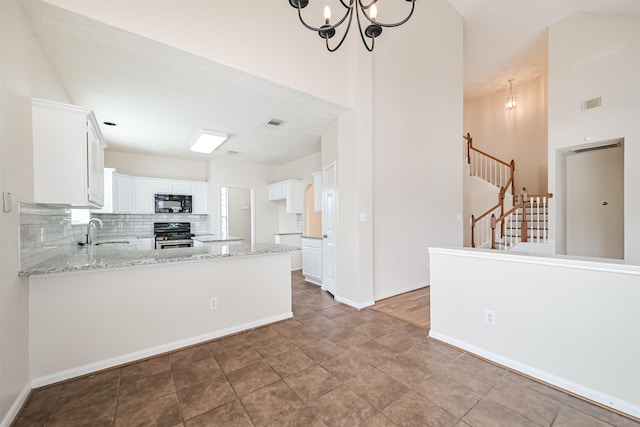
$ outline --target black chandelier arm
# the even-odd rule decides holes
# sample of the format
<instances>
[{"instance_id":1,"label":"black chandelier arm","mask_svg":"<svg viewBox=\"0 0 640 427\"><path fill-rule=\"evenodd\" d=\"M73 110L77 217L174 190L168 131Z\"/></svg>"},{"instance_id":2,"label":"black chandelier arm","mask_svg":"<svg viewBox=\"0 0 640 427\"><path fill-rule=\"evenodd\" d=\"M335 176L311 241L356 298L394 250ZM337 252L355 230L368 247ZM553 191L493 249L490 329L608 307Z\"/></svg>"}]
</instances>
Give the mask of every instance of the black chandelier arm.
<instances>
[{"instance_id":1,"label":"black chandelier arm","mask_svg":"<svg viewBox=\"0 0 640 427\"><path fill-rule=\"evenodd\" d=\"M407 17L399 22L390 24L378 22L373 20L369 18L368 14L364 13L365 18L370 22L381 27L396 27L401 25L407 22L411 17L414 12L415 6L415 0L410 0L412 4L411 9ZM361 0L357 0L359 5L362 10L368 9L378 1L376 0L372 0L369 4L365 6Z\"/></svg>"},{"instance_id":2,"label":"black chandelier arm","mask_svg":"<svg viewBox=\"0 0 640 427\"><path fill-rule=\"evenodd\" d=\"M370 47L365 38L365 33L362 28L359 14L360 13L356 12L356 16L358 27L359 33L362 41L364 45L369 52L372 52L374 47L375 41L375 37L371 38L372 42Z\"/></svg>"},{"instance_id":3,"label":"black chandelier arm","mask_svg":"<svg viewBox=\"0 0 640 427\"><path fill-rule=\"evenodd\" d=\"M349 7L344 16L340 20L340 21L333 25L328 25L322 26L325 28L318 27L318 28L308 25L304 20L301 14L301 9L298 3L298 7L297 7L299 19L303 26L308 29L312 31L318 32L322 29L323 30L334 29L341 25L346 19L352 11Z\"/></svg>"},{"instance_id":4,"label":"black chandelier arm","mask_svg":"<svg viewBox=\"0 0 640 427\"><path fill-rule=\"evenodd\" d=\"M326 46L328 51L330 52L334 52L339 48L340 48L343 43L345 40L350 28L352 22L353 14L354 13L348 13L349 15L349 20L346 28L340 41L334 48L330 48L329 45L329 38L325 36ZM342 23L343 19L340 23ZM336 26L339 25L338 23Z\"/></svg>"}]
</instances>

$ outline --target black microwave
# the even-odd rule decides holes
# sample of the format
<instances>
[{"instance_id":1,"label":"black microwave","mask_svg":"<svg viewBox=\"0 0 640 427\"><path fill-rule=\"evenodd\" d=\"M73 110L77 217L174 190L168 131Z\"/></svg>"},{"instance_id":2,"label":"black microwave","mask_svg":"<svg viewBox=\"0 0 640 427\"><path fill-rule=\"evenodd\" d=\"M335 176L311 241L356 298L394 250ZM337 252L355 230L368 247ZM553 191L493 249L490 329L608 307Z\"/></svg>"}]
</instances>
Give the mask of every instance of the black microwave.
<instances>
[{"instance_id":1,"label":"black microwave","mask_svg":"<svg viewBox=\"0 0 640 427\"><path fill-rule=\"evenodd\" d=\"M192 213L192 195L155 194L155 213Z\"/></svg>"}]
</instances>

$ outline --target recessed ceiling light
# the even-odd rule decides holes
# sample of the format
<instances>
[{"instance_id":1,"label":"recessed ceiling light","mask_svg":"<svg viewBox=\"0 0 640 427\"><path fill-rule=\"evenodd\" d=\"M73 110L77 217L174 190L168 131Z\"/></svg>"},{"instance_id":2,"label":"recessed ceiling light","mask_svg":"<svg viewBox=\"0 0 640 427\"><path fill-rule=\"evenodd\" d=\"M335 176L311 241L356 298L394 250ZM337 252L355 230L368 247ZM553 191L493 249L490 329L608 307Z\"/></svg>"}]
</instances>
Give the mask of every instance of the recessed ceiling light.
<instances>
[{"instance_id":1,"label":"recessed ceiling light","mask_svg":"<svg viewBox=\"0 0 640 427\"><path fill-rule=\"evenodd\" d=\"M285 122L283 120L275 118L272 118L266 122L267 125L274 126L276 127L281 125Z\"/></svg>"},{"instance_id":2,"label":"recessed ceiling light","mask_svg":"<svg viewBox=\"0 0 640 427\"><path fill-rule=\"evenodd\" d=\"M103 122L104 125L109 126L116 126L117 124L113 122L107 121Z\"/></svg>"},{"instance_id":3,"label":"recessed ceiling light","mask_svg":"<svg viewBox=\"0 0 640 427\"><path fill-rule=\"evenodd\" d=\"M228 136L224 133L210 130L203 129L195 143L190 147L191 151L208 154L212 152L226 140Z\"/></svg>"}]
</instances>

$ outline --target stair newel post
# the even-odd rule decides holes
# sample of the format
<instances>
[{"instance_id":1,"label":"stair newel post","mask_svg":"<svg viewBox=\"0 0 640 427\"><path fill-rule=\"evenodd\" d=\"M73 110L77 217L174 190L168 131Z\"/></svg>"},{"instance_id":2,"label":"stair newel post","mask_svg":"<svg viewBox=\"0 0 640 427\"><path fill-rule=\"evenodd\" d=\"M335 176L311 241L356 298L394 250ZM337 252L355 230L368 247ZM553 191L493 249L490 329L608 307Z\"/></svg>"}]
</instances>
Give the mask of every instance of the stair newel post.
<instances>
[{"instance_id":1,"label":"stair newel post","mask_svg":"<svg viewBox=\"0 0 640 427\"><path fill-rule=\"evenodd\" d=\"M467 163L469 164L471 163L470 156L470 151L472 143L472 139L469 132L462 138L466 139L467 143Z\"/></svg>"},{"instance_id":2,"label":"stair newel post","mask_svg":"<svg viewBox=\"0 0 640 427\"><path fill-rule=\"evenodd\" d=\"M491 249L496 249L495 233L496 223L496 219L495 214L492 214L491 217L490 221L491 225L491 230L492 228L491 235L492 233L491 239L492 243L491 244Z\"/></svg>"},{"instance_id":3,"label":"stair newel post","mask_svg":"<svg viewBox=\"0 0 640 427\"><path fill-rule=\"evenodd\" d=\"M528 229L527 218L526 205L528 201L528 194L526 188L527 187L523 187L521 194L522 198L523 210L523 216L521 228L521 242L528 242Z\"/></svg>"},{"instance_id":4,"label":"stair newel post","mask_svg":"<svg viewBox=\"0 0 640 427\"><path fill-rule=\"evenodd\" d=\"M510 163L510 177L512 178L511 183L511 189L513 201L514 206L515 204L515 163L513 159L512 159Z\"/></svg>"},{"instance_id":5,"label":"stair newel post","mask_svg":"<svg viewBox=\"0 0 640 427\"><path fill-rule=\"evenodd\" d=\"M477 247L475 245L475 228L476 220L474 215L471 215L471 247L473 248Z\"/></svg>"},{"instance_id":6,"label":"stair newel post","mask_svg":"<svg viewBox=\"0 0 640 427\"><path fill-rule=\"evenodd\" d=\"M506 190L503 186L502 188L501 186L499 194L500 212L501 219L504 215L504 201ZM505 231L505 226L504 221L501 221L500 226L500 237L504 239Z\"/></svg>"}]
</instances>

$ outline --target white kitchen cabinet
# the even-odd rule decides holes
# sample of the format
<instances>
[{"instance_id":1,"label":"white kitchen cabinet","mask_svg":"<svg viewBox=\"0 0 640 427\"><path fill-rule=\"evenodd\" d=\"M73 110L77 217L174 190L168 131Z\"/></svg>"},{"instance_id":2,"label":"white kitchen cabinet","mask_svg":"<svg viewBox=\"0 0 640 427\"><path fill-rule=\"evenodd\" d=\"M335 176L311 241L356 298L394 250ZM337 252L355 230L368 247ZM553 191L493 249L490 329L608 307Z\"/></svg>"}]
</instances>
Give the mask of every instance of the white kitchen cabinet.
<instances>
[{"instance_id":1,"label":"white kitchen cabinet","mask_svg":"<svg viewBox=\"0 0 640 427\"><path fill-rule=\"evenodd\" d=\"M153 193L156 194L173 194L173 186L171 181L159 181L155 180L153 184Z\"/></svg>"},{"instance_id":2,"label":"white kitchen cabinet","mask_svg":"<svg viewBox=\"0 0 640 427\"><path fill-rule=\"evenodd\" d=\"M322 191L323 183L322 172L313 173L314 191L314 212L322 212Z\"/></svg>"},{"instance_id":3,"label":"white kitchen cabinet","mask_svg":"<svg viewBox=\"0 0 640 427\"><path fill-rule=\"evenodd\" d=\"M134 179L130 176L119 174L115 174L114 185L115 189L114 194L114 212L121 214L129 214L134 213L135 203L135 198Z\"/></svg>"},{"instance_id":4,"label":"white kitchen cabinet","mask_svg":"<svg viewBox=\"0 0 640 427\"><path fill-rule=\"evenodd\" d=\"M104 203L102 209L93 209L92 212L97 213L114 213L115 203L114 204L115 188L115 169L111 168L104 168L104 176L103 180L104 184Z\"/></svg>"},{"instance_id":5,"label":"white kitchen cabinet","mask_svg":"<svg viewBox=\"0 0 640 427\"><path fill-rule=\"evenodd\" d=\"M286 183L287 182L283 181L268 185L268 200L272 201L279 200L284 200L286 197Z\"/></svg>"},{"instance_id":6,"label":"white kitchen cabinet","mask_svg":"<svg viewBox=\"0 0 640 427\"><path fill-rule=\"evenodd\" d=\"M192 197L192 208L193 214L209 214L209 186L207 182L201 182L197 183L195 182L190 185Z\"/></svg>"},{"instance_id":7,"label":"white kitchen cabinet","mask_svg":"<svg viewBox=\"0 0 640 427\"><path fill-rule=\"evenodd\" d=\"M187 195L192 195L192 183L189 181L167 180L154 180L153 185L153 194L164 194Z\"/></svg>"},{"instance_id":8,"label":"white kitchen cabinet","mask_svg":"<svg viewBox=\"0 0 640 427\"><path fill-rule=\"evenodd\" d=\"M77 207L99 207L103 206L104 190L103 174L104 162L103 151L106 146L93 112L86 108L33 98L32 103L33 167L34 177L34 203L61 204Z\"/></svg>"},{"instance_id":9,"label":"white kitchen cabinet","mask_svg":"<svg viewBox=\"0 0 640 427\"><path fill-rule=\"evenodd\" d=\"M148 179L138 178L133 178L135 196L134 197L134 213L139 214L155 214L155 199L153 191L153 181Z\"/></svg>"},{"instance_id":10,"label":"white kitchen cabinet","mask_svg":"<svg viewBox=\"0 0 640 427\"><path fill-rule=\"evenodd\" d=\"M293 180L291 179L268 185L268 192L269 200L280 200L285 199L286 205L286 214L299 213L303 213L303 184L301 180Z\"/></svg>"},{"instance_id":11,"label":"white kitchen cabinet","mask_svg":"<svg viewBox=\"0 0 640 427\"><path fill-rule=\"evenodd\" d=\"M322 285L322 239L302 237L301 241L302 255L302 272L306 281L317 285Z\"/></svg>"}]
</instances>

